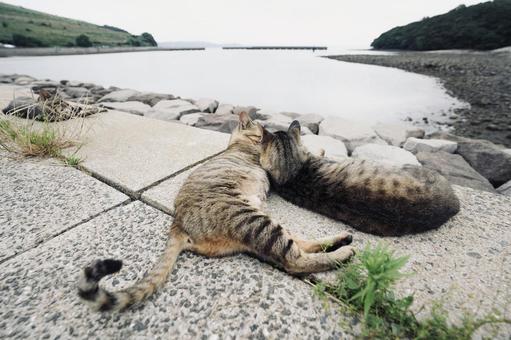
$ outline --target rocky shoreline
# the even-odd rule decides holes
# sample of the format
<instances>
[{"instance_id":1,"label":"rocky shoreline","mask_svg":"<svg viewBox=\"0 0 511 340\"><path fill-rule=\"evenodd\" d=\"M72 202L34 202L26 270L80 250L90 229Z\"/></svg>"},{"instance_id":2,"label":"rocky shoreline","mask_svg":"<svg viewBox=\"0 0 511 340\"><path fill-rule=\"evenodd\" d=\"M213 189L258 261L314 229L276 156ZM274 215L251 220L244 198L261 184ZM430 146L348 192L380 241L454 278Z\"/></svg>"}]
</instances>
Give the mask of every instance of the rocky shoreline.
<instances>
[{"instance_id":1,"label":"rocky shoreline","mask_svg":"<svg viewBox=\"0 0 511 340\"><path fill-rule=\"evenodd\" d=\"M470 108L456 109L454 115L447 118L447 125L452 126L456 135L472 138L485 139L511 148L511 53L505 50L497 52L441 52L437 53L411 52L405 52L394 55L350 55L328 56L328 58L342 61L392 67L439 78L450 94L470 104Z\"/></svg>"},{"instance_id":2,"label":"rocky shoreline","mask_svg":"<svg viewBox=\"0 0 511 340\"><path fill-rule=\"evenodd\" d=\"M293 120L298 120L302 126L303 142L312 153L320 154L324 151L326 157L336 160L343 160L349 157L369 160L392 166L414 165L427 167L440 173L448 179L451 183L493 193L498 193L511 196L511 150L484 140L471 139L442 132L426 135L424 130L409 124L366 124L335 117L324 117L318 114L308 114L302 115L290 112L266 113L253 106L238 106L208 98L194 99L181 98L170 94L154 93L114 87L106 88L96 84L65 80L57 81L47 79L39 80L29 76L13 74L15 75L0 75L0 83L25 92L25 96L18 95L3 110L4 114L45 121L59 120L45 111L56 102L79 107L90 114L100 111L116 110L159 120L175 122L199 128L228 133L237 126L239 113L243 111L248 113L252 119L271 131L287 129ZM32 91L34 95L26 96L27 90Z\"/></svg>"}]
</instances>

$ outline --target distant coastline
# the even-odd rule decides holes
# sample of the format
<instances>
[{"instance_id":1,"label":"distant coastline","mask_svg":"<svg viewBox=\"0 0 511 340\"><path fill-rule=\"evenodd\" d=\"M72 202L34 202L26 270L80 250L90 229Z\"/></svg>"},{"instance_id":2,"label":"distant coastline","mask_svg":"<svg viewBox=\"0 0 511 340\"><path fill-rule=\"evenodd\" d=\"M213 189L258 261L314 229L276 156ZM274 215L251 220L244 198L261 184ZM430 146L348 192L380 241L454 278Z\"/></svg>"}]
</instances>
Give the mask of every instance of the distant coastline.
<instances>
[{"instance_id":1,"label":"distant coastline","mask_svg":"<svg viewBox=\"0 0 511 340\"><path fill-rule=\"evenodd\" d=\"M342 61L391 67L439 78L450 94L470 104L470 108L456 109L455 114L448 119L447 125L451 126L456 134L464 137L485 139L511 148L511 65L510 61L511 51L508 47L498 50L487 52L455 51L415 52L397 52L392 55L345 55L327 56L327 58Z\"/></svg>"},{"instance_id":2,"label":"distant coastline","mask_svg":"<svg viewBox=\"0 0 511 340\"><path fill-rule=\"evenodd\" d=\"M27 56L46 56L69 55L97 54L112 53L137 52L162 51L203 50L205 48L171 48L149 47L89 47L85 48L79 47L45 47L43 48L0 48L0 57Z\"/></svg>"}]
</instances>

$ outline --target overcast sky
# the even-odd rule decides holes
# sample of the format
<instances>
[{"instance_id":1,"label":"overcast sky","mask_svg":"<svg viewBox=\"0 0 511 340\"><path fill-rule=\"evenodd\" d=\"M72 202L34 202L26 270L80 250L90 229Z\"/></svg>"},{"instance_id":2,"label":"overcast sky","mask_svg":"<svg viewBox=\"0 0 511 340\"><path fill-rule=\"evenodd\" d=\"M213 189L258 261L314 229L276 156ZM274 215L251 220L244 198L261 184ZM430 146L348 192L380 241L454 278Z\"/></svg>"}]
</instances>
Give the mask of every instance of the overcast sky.
<instances>
[{"instance_id":1,"label":"overcast sky","mask_svg":"<svg viewBox=\"0 0 511 340\"><path fill-rule=\"evenodd\" d=\"M419 20L426 16L441 14L461 4L471 5L483 1L473 0L295 0L147 0L142 1L114 0L2 0L9 3L53 14L82 20L101 25L106 24L116 26L127 30L134 34L139 34L146 31L152 33L157 41L207 41L223 43L260 44L310 44L331 45L347 47L368 47L373 39L383 32L395 26Z\"/></svg>"}]
</instances>

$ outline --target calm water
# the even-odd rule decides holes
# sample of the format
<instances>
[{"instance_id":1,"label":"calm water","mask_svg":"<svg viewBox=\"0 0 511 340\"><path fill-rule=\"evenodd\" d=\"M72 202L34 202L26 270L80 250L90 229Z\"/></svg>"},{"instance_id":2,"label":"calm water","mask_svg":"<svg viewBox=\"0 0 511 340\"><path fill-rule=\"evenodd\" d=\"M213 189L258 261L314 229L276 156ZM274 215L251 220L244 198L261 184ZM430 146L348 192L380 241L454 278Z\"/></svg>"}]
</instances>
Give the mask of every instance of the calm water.
<instances>
[{"instance_id":1,"label":"calm water","mask_svg":"<svg viewBox=\"0 0 511 340\"><path fill-rule=\"evenodd\" d=\"M258 106L266 112L290 111L301 113L316 113L363 121L394 121L409 116L414 118L446 111L463 104L448 95L435 79L394 69L341 62L318 57L322 54L345 53L349 51L332 50L313 53L309 51L262 51L209 49L205 51L146 52L95 55L0 58L0 73L22 73L41 78L79 80L108 86L112 85L146 91L169 93L187 98L212 97L224 103Z\"/></svg>"}]
</instances>

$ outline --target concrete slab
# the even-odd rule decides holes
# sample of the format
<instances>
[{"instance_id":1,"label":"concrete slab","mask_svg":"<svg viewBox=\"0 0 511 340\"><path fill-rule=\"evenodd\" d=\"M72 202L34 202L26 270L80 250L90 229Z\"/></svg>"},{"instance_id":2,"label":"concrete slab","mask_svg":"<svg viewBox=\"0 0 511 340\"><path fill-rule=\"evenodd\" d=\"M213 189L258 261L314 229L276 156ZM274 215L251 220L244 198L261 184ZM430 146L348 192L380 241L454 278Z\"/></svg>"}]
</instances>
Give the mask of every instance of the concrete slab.
<instances>
[{"instance_id":1,"label":"concrete slab","mask_svg":"<svg viewBox=\"0 0 511 340\"><path fill-rule=\"evenodd\" d=\"M494 308L503 312L510 318L511 289L511 198L455 186L455 190L461 201L461 212L442 227L432 232L411 236L382 238L360 232L342 223L297 207L275 195L271 195L267 203L266 210L274 219L296 234L311 238L318 238L348 230L354 234L354 245L361 249L368 244L375 244L381 241L388 243L400 255L409 255L410 259L405 270L414 274L402 280L397 289L401 294L414 294L415 298L414 310L425 316L435 301L441 301L457 322L466 310L481 315L491 312ZM167 209L173 209L173 193L177 191L186 174L183 173L181 178L164 182L146 193L146 197L151 199ZM329 281L334 280L335 272L317 275L317 279Z\"/></svg>"},{"instance_id":2,"label":"concrete slab","mask_svg":"<svg viewBox=\"0 0 511 340\"><path fill-rule=\"evenodd\" d=\"M223 151L227 146L229 135L221 133L191 127L176 123L161 121L117 111L110 111L85 119L87 126L80 137L84 143L76 153L84 161L80 164L90 172L123 191L131 194L135 194L142 189L206 158ZM64 122L64 124L71 125L84 124L78 120L78 122Z\"/></svg>"},{"instance_id":3,"label":"concrete slab","mask_svg":"<svg viewBox=\"0 0 511 340\"><path fill-rule=\"evenodd\" d=\"M50 238L63 232L77 224L127 200L127 196L97 180L73 168L63 166L60 162L49 160L15 160L5 152L0 154L0 263L11 256L29 249Z\"/></svg>"},{"instance_id":4,"label":"concrete slab","mask_svg":"<svg viewBox=\"0 0 511 340\"><path fill-rule=\"evenodd\" d=\"M171 215L174 215L174 201L177 195L179 190L193 170L198 167L194 167L177 175L148 190L142 194L141 198L143 201L168 213Z\"/></svg>"},{"instance_id":5,"label":"concrete slab","mask_svg":"<svg viewBox=\"0 0 511 340\"><path fill-rule=\"evenodd\" d=\"M412 236L381 238L357 231L344 224L299 208L274 195L269 199L267 210L270 215L290 229L310 237L319 237L345 230L351 231L354 236L354 245L360 249L369 244L375 244L382 241L390 245L398 255L407 255L411 257L404 271L413 275L403 279L397 287L397 291L403 294L413 294L415 298L413 309L421 316L425 316L435 302L441 302L450 313L453 321L459 321L466 310L477 315L484 315L495 310L502 312L507 318L511 317L511 228L511 198L456 186L455 190L461 201L461 212L440 228L434 231ZM320 280L331 281L335 276L334 272L317 275ZM507 325L504 334L511 334L511 326Z\"/></svg>"},{"instance_id":6,"label":"concrete slab","mask_svg":"<svg viewBox=\"0 0 511 340\"><path fill-rule=\"evenodd\" d=\"M121 288L142 277L144 273L156 260L163 248L171 217L140 202L135 202L112 210L36 248L0 265L0 280L2 287L0 317L0 338L95 338L104 339L213 338L308 338L337 339L346 337L341 326L342 317L334 306L328 309L313 294L311 287L303 282L245 255L214 259L208 259L188 253L180 255L175 269L165 287L139 307L135 307L123 313L95 313L79 301L76 292L76 280L82 267L94 259L108 257L124 259L125 266L120 273L106 279L103 285L111 289Z\"/></svg>"}]
</instances>

